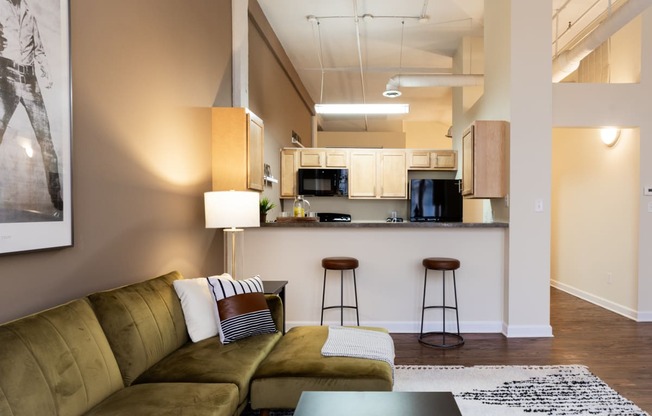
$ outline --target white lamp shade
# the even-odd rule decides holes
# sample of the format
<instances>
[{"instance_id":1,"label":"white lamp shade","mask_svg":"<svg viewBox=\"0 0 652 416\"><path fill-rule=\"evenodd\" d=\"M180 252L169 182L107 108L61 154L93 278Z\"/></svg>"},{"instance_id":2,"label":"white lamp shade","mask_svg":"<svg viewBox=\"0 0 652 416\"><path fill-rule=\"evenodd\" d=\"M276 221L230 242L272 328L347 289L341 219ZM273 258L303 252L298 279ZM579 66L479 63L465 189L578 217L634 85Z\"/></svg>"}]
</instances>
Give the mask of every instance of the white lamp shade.
<instances>
[{"instance_id":1,"label":"white lamp shade","mask_svg":"<svg viewBox=\"0 0 652 416\"><path fill-rule=\"evenodd\" d=\"M256 192L240 191L215 191L204 193L206 228L260 227L259 201L259 194Z\"/></svg>"}]
</instances>

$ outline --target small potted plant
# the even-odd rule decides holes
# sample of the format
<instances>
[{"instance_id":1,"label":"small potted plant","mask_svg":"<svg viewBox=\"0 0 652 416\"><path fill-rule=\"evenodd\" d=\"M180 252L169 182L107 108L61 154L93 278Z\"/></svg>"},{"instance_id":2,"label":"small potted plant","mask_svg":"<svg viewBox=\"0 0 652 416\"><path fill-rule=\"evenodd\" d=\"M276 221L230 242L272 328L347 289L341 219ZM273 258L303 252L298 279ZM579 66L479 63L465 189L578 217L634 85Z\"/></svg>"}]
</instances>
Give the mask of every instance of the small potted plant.
<instances>
[{"instance_id":1,"label":"small potted plant","mask_svg":"<svg viewBox=\"0 0 652 416\"><path fill-rule=\"evenodd\" d=\"M274 208L276 205L272 202L270 201L268 197L264 196L260 201L259 205L260 215L260 222L265 224L266 220L267 212Z\"/></svg>"}]
</instances>

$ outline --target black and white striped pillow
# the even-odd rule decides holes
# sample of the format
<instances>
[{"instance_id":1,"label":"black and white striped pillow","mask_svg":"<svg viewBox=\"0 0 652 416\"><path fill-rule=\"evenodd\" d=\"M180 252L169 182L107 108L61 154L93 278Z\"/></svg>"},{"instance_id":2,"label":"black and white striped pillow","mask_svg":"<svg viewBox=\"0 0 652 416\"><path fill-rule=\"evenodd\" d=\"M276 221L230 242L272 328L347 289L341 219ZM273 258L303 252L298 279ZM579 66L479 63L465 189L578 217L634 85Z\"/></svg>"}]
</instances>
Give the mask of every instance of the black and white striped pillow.
<instances>
[{"instance_id":1,"label":"black and white striped pillow","mask_svg":"<svg viewBox=\"0 0 652 416\"><path fill-rule=\"evenodd\" d=\"M219 323L218 324L220 339L225 344L251 336L277 332L264 295L263 285L259 275L251 278L242 280L230 280L218 278L209 278L208 282L217 304Z\"/></svg>"}]
</instances>

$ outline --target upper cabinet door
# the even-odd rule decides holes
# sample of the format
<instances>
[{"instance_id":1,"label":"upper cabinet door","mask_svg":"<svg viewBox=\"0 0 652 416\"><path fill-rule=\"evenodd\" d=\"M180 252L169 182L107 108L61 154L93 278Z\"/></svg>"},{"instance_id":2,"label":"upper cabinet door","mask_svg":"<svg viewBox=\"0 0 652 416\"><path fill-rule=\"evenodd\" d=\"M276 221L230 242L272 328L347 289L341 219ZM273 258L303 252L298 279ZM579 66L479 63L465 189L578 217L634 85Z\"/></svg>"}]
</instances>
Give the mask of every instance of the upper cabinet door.
<instances>
[{"instance_id":1,"label":"upper cabinet door","mask_svg":"<svg viewBox=\"0 0 652 416\"><path fill-rule=\"evenodd\" d=\"M407 198L407 180L406 157L405 151L401 150L384 150L379 152L380 164L380 189L379 196L382 198L395 198L402 199Z\"/></svg>"},{"instance_id":2,"label":"upper cabinet door","mask_svg":"<svg viewBox=\"0 0 652 416\"><path fill-rule=\"evenodd\" d=\"M320 149L301 149L299 153L300 165L302 167L314 167L318 168L324 166L324 157L325 151Z\"/></svg>"},{"instance_id":3,"label":"upper cabinet door","mask_svg":"<svg viewBox=\"0 0 652 416\"><path fill-rule=\"evenodd\" d=\"M280 194L281 198L294 198L297 193L297 150L293 149L282 149L281 154L281 163Z\"/></svg>"},{"instance_id":4,"label":"upper cabinet door","mask_svg":"<svg viewBox=\"0 0 652 416\"><path fill-rule=\"evenodd\" d=\"M248 113L248 129L247 142L248 146L247 169L247 173L248 189L262 191L264 186L264 128L263 121L251 112Z\"/></svg>"},{"instance_id":5,"label":"upper cabinet door","mask_svg":"<svg viewBox=\"0 0 652 416\"><path fill-rule=\"evenodd\" d=\"M408 157L407 166L409 170L420 170L443 171L453 171L457 170L457 152L454 150L442 150L420 149L410 149L406 151L407 159Z\"/></svg>"},{"instance_id":6,"label":"upper cabinet door","mask_svg":"<svg viewBox=\"0 0 652 416\"><path fill-rule=\"evenodd\" d=\"M376 152L372 150L368 151L363 150L351 151L350 156L349 181L349 198L376 198L376 178L377 173Z\"/></svg>"},{"instance_id":7,"label":"upper cabinet door","mask_svg":"<svg viewBox=\"0 0 652 416\"><path fill-rule=\"evenodd\" d=\"M506 145L509 135L509 123L505 121L484 120L474 122L463 134L463 196L473 198L504 198L507 192L505 172Z\"/></svg>"},{"instance_id":8,"label":"upper cabinet door","mask_svg":"<svg viewBox=\"0 0 652 416\"><path fill-rule=\"evenodd\" d=\"M212 109L212 168L213 190L254 190L263 191L264 141L264 126L262 120L245 108L218 107Z\"/></svg>"},{"instance_id":9,"label":"upper cabinet door","mask_svg":"<svg viewBox=\"0 0 652 416\"><path fill-rule=\"evenodd\" d=\"M347 149L326 149L326 161L325 166L331 168L347 168L348 164L348 153Z\"/></svg>"},{"instance_id":10,"label":"upper cabinet door","mask_svg":"<svg viewBox=\"0 0 652 416\"><path fill-rule=\"evenodd\" d=\"M408 152L409 161L408 165L410 169L430 169L431 165L431 152L428 150L412 150Z\"/></svg>"}]
</instances>

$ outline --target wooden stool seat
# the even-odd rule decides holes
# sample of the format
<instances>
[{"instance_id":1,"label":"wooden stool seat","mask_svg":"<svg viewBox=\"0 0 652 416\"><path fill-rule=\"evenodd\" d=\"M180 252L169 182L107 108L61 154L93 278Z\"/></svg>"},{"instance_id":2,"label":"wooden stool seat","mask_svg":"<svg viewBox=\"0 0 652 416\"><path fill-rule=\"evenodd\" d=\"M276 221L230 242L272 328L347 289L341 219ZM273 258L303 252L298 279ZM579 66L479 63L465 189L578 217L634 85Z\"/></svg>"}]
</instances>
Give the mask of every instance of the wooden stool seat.
<instances>
[{"instance_id":1,"label":"wooden stool seat","mask_svg":"<svg viewBox=\"0 0 652 416\"><path fill-rule=\"evenodd\" d=\"M356 258L348 257L329 257L322 259L322 268L330 270L350 270L358 268L359 264L358 260Z\"/></svg>"},{"instance_id":2,"label":"wooden stool seat","mask_svg":"<svg viewBox=\"0 0 652 416\"><path fill-rule=\"evenodd\" d=\"M455 270L460 267L460 263L459 259L440 257L425 258L422 263L426 269L435 270Z\"/></svg>"},{"instance_id":3,"label":"wooden stool seat","mask_svg":"<svg viewBox=\"0 0 652 416\"><path fill-rule=\"evenodd\" d=\"M344 317L344 309L348 309L355 310L356 316L356 320L358 327L360 324L359 319L356 276L355 272L359 265L359 261L355 258L351 257L327 257L322 259L321 263L324 270L323 282L322 303L320 325L323 325L324 315L324 311L330 309L340 309L340 323L343 327ZM339 305L325 306L326 285L327 273L328 270L340 270L340 301ZM344 305L344 271L351 270L352 274L354 293L354 305Z\"/></svg>"}]
</instances>

